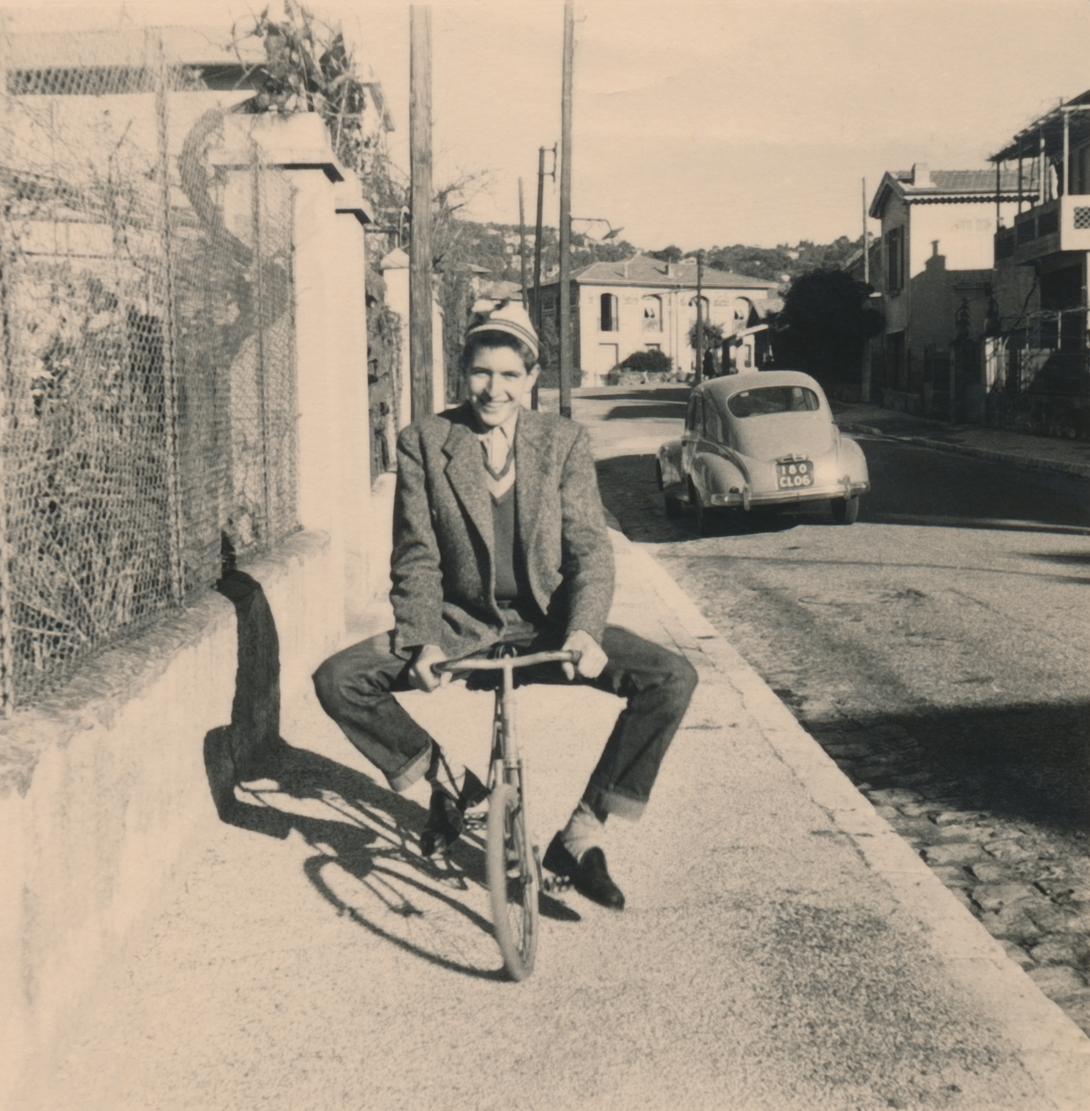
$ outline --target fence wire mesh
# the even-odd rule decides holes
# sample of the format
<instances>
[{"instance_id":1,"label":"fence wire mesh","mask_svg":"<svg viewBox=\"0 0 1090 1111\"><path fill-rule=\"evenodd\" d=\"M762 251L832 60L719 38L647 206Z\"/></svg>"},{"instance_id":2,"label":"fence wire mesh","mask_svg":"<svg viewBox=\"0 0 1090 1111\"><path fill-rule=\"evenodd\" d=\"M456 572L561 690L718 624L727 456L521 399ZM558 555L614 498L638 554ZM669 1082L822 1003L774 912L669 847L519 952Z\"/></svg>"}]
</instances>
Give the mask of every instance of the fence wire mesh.
<instances>
[{"instance_id":1,"label":"fence wire mesh","mask_svg":"<svg viewBox=\"0 0 1090 1111\"><path fill-rule=\"evenodd\" d=\"M224 547L241 554L267 547L296 527L291 186L256 157L221 159L227 110L194 72L168 58L156 33L83 35L60 55L50 37L12 36L0 42L0 538L0 698L5 712L47 690L88 654L216 582Z\"/></svg>"}]
</instances>

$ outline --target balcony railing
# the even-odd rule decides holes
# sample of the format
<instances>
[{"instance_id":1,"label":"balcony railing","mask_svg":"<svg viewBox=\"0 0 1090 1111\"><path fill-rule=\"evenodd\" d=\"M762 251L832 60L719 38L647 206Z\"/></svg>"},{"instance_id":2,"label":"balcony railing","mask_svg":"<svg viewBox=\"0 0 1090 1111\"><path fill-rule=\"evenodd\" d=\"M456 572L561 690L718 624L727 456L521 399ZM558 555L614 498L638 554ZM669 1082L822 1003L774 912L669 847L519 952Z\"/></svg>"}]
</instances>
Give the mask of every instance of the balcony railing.
<instances>
[{"instance_id":1,"label":"balcony railing","mask_svg":"<svg viewBox=\"0 0 1090 1111\"><path fill-rule=\"evenodd\" d=\"M1071 194L1035 206L1015 217L1014 228L1000 228L995 235L995 258L997 262L1011 257L1015 263L1028 263L1045 256L1062 251L1090 251L1090 194Z\"/></svg>"}]
</instances>

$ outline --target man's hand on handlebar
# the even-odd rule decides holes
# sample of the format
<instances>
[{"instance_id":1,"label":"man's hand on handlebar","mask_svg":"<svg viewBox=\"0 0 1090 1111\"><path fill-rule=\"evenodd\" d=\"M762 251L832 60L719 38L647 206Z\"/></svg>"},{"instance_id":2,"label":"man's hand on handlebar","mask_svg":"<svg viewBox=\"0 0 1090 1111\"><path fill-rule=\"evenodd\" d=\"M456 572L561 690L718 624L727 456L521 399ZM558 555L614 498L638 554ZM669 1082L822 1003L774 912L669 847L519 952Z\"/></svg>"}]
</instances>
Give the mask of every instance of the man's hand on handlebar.
<instances>
[{"instance_id":1,"label":"man's hand on handlebar","mask_svg":"<svg viewBox=\"0 0 1090 1111\"><path fill-rule=\"evenodd\" d=\"M608 658L602 648L589 634L582 630L575 630L567 637L562 648L577 654L575 663L562 663L563 673L568 680L573 680L576 674L585 679L594 679L600 674L608 662Z\"/></svg>"},{"instance_id":2,"label":"man's hand on handlebar","mask_svg":"<svg viewBox=\"0 0 1090 1111\"><path fill-rule=\"evenodd\" d=\"M424 645L419 648L409 669L409 681L416 688L426 692L430 692L448 684L453 676L447 672L436 673L433 669L436 665L443 663L448 657L438 645Z\"/></svg>"}]
</instances>

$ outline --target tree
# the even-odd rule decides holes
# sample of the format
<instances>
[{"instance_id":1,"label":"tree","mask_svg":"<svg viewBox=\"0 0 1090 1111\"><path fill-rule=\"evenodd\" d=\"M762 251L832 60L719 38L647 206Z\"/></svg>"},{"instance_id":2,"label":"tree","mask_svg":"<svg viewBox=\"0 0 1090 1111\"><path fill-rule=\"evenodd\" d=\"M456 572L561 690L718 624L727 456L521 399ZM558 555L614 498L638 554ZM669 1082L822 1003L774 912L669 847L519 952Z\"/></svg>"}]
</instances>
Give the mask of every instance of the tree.
<instances>
[{"instance_id":1,"label":"tree","mask_svg":"<svg viewBox=\"0 0 1090 1111\"><path fill-rule=\"evenodd\" d=\"M773 346L776 365L802 368L826 384L844 383L858 380L866 340L880 333L884 325L883 315L868 305L870 286L837 269L816 269L800 275L791 284L784 297L784 307L775 320L773 328Z\"/></svg>"},{"instance_id":2,"label":"tree","mask_svg":"<svg viewBox=\"0 0 1090 1111\"><path fill-rule=\"evenodd\" d=\"M704 320L702 324L703 338L703 346L705 351L720 346L724 338L723 326ZM689 345L695 350L697 346L697 322L693 321L688 334Z\"/></svg>"},{"instance_id":3,"label":"tree","mask_svg":"<svg viewBox=\"0 0 1090 1111\"><path fill-rule=\"evenodd\" d=\"M235 39L256 38L264 47L265 59L248 74L258 91L248 110L286 114L313 111L322 117L338 160L355 173L373 204L379 226L396 227L409 199L408 184L389 159L382 128L370 133L363 128L364 108L376 94L372 84L363 79L339 29L323 21L296 0L284 0L282 15L274 18L266 7L243 34L236 26ZM448 368L456 367L461 347L461 334L472 297L470 266L475 260L465 234L465 225L456 215L484 182L483 174L466 174L439 187L432 201L433 264L439 273L439 299L447 326L442 341ZM400 358L400 323L385 303L385 285L377 268L381 252L372 252L367 273L369 376L372 423L376 429L389 421ZM393 464L388 453L371 461L380 470ZM498 244L498 257L503 258L502 235ZM373 437L373 443L380 444L383 437Z\"/></svg>"},{"instance_id":4,"label":"tree","mask_svg":"<svg viewBox=\"0 0 1090 1111\"><path fill-rule=\"evenodd\" d=\"M679 247L675 245L670 245L659 250L649 252L649 256L665 262L679 262L684 257L683 253Z\"/></svg>"}]
</instances>

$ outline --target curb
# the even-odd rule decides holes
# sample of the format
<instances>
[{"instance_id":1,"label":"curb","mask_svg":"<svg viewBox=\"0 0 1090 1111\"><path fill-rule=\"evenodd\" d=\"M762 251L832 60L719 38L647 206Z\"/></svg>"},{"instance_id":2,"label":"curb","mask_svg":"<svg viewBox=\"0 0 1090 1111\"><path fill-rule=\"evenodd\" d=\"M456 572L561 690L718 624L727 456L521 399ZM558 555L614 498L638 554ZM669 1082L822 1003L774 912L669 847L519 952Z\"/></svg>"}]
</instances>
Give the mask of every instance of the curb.
<instances>
[{"instance_id":1,"label":"curb","mask_svg":"<svg viewBox=\"0 0 1090 1111\"><path fill-rule=\"evenodd\" d=\"M926 436L889 433L872 426L848 422L838 423L838 428L849 434L861 434L957 454L961 454L998 462L1003 462L1028 469L1070 474L1079 477L1090 478L1090 463L1045 459L997 450L933 439Z\"/></svg>"},{"instance_id":2,"label":"curb","mask_svg":"<svg viewBox=\"0 0 1090 1111\"><path fill-rule=\"evenodd\" d=\"M738 692L772 750L790 769L808 796L827 815L831 826L852 843L869 868L883 880L906 915L924 926L937 953L978 997L983 997L1004 1019L1011 1037L1023 1048L1022 1066L1064 1107L1084 1107L1086 1085L1090 1077L1090 1040L1057 1004L1053 1003L968 910L950 892L931 869L876 811L749 663L729 643L657 559L618 530L613 544L625 557L640 564L639 578L656 596L668 633L671 625L680 626L681 636L674 637L699 671L699 654Z\"/></svg>"}]
</instances>

